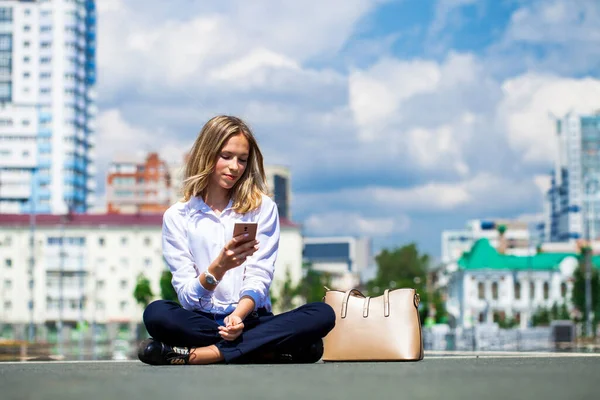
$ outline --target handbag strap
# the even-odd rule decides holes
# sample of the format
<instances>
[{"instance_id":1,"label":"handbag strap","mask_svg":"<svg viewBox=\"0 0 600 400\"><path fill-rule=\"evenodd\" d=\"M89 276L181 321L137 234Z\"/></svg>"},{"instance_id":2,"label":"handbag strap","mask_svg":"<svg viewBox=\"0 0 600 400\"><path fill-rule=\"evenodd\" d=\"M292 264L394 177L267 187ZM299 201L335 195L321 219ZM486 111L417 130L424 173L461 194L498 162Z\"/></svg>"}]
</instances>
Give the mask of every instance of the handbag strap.
<instances>
[{"instance_id":1,"label":"handbag strap","mask_svg":"<svg viewBox=\"0 0 600 400\"><path fill-rule=\"evenodd\" d=\"M390 315L389 295L390 290L391 289L386 289L384 292L384 316L387 317Z\"/></svg>"},{"instance_id":2,"label":"handbag strap","mask_svg":"<svg viewBox=\"0 0 600 400\"><path fill-rule=\"evenodd\" d=\"M363 317L367 318L369 309L370 297L365 296L357 289L353 289L346 291L342 304L341 318L345 318L347 313L347 305L350 295L355 294L360 297L365 299L363 306ZM389 318L390 312L389 295L390 289L386 289L383 294L384 302L384 316Z\"/></svg>"},{"instance_id":3,"label":"handbag strap","mask_svg":"<svg viewBox=\"0 0 600 400\"><path fill-rule=\"evenodd\" d=\"M371 297L366 297L364 301L363 308L363 317L366 318L368 317L369 306Z\"/></svg>"},{"instance_id":4,"label":"handbag strap","mask_svg":"<svg viewBox=\"0 0 600 400\"><path fill-rule=\"evenodd\" d=\"M349 298L352 293L356 294L359 297L365 298L365 296L357 289L353 289L349 290L345 293L342 305L341 315L341 319L346 317L347 309L347 303Z\"/></svg>"}]
</instances>

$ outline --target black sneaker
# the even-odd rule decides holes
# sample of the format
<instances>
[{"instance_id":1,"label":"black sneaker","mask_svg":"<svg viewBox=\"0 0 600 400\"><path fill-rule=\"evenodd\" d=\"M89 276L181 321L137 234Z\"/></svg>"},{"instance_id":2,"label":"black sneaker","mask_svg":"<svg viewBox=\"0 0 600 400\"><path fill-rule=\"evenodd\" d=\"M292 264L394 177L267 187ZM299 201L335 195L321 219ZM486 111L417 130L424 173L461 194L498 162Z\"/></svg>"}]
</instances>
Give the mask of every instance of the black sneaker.
<instances>
[{"instance_id":1,"label":"black sneaker","mask_svg":"<svg viewBox=\"0 0 600 400\"><path fill-rule=\"evenodd\" d=\"M176 347L168 345L150 338L141 342L138 349L138 357L142 362L153 365L182 365L189 364L189 359L190 353L188 348L184 347Z\"/></svg>"},{"instance_id":2,"label":"black sneaker","mask_svg":"<svg viewBox=\"0 0 600 400\"><path fill-rule=\"evenodd\" d=\"M318 341L306 347L302 347L290 354L281 354L282 362L297 363L316 363L321 359L324 352L323 341L319 339Z\"/></svg>"},{"instance_id":3,"label":"black sneaker","mask_svg":"<svg viewBox=\"0 0 600 400\"><path fill-rule=\"evenodd\" d=\"M293 364L316 363L321 359L324 351L322 339L308 346L301 347L289 352L279 352L273 351L265 352L255 355L249 357L240 362L248 363L267 364Z\"/></svg>"}]
</instances>

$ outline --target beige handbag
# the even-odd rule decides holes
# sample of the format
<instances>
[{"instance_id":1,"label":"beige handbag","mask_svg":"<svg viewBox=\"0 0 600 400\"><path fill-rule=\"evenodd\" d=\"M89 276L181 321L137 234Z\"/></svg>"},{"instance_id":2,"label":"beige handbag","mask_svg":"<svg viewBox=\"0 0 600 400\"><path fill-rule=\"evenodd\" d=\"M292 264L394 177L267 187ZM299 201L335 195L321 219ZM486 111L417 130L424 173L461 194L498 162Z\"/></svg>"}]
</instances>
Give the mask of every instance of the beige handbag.
<instances>
[{"instance_id":1,"label":"beige handbag","mask_svg":"<svg viewBox=\"0 0 600 400\"><path fill-rule=\"evenodd\" d=\"M360 291L353 289L345 292L332 290L328 288L323 301L333 307L336 315L336 322L335 326L324 339L324 350L323 361L414 361L423 359L423 345L420 320L418 312L420 298L415 289L404 289L386 290L382 296L374 297L365 297Z\"/></svg>"}]
</instances>

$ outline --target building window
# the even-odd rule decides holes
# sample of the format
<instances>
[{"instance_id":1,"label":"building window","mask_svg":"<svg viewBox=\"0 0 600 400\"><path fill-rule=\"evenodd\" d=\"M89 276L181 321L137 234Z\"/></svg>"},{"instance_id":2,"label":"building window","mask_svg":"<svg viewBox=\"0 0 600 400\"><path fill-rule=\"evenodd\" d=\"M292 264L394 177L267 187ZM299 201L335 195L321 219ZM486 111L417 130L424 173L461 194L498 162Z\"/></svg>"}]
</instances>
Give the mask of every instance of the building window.
<instances>
[{"instance_id":1,"label":"building window","mask_svg":"<svg viewBox=\"0 0 600 400\"><path fill-rule=\"evenodd\" d=\"M127 245L127 237L121 237L121 241L120 239L121 245Z\"/></svg>"},{"instance_id":2,"label":"building window","mask_svg":"<svg viewBox=\"0 0 600 400\"><path fill-rule=\"evenodd\" d=\"M23 29L24 29L25 32L29 32L31 30L31 26L27 25L25 25Z\"/></svg>"},{"instance_id":3,"label":"building window","mask_svg":"<svg viewBox=\"0 0 600 400\"><path fill-rule=\"evenodd\" d=\"M530 298L530 299L534 299L535 297L535 286L534 282L530 282L529 286Z\"/></svg>"},{"instance_id":4,"label":"building window","mask_svg":"<svg viewBox=\"0 0 600 400\"><path fill-rule=\"evenodd\" d=\"M97 301L96 304L96 309L99 310L103 310L105 309L105 305L103 301Z\"/></svg>"},{"instance_id":5,"label":"building window","mask_svg":"<svg viewBox=\"0 0 600 400\"><path fill-rule=\"evenodd\" d=\"M5 260L5 266L8 268L12 268L12 259L8 258L6 259Z\"/></svg>"},{"instance_id":6,"label":"building window","mask_svg":"<svg viewBox=\"0 0 600 400\"><path fill-rule=\"evenodd\" d=\"M485 287L483 282L479 282L478 285L478 298L480 299L484 299L485 297Z\"/></svg>"},{"instance_id":7,"label":"building window","mask_svg":"<svg viewBox=\"0 0 600 400\"><path fill-rule=\"evenodd\" d=\"M98 242L100 247L104 247L105 245L105 239L101 237L102 238L99 238Z\"/></svg>"},{"instance_id":8,"label":"building window","mask_svg":"<svg viewBox=\"0 0 600 400\"><path fill-rule=\"evenodd\" d=\"M549 284L548 282L544 282L543 289L543 296L545 300L548 300L549 298Z\"/></svg>"},{"instance_id":9,"label":"building window","mask_svg":"<svg viewBox=\"0 0 600 400\"><path fill-rule=\"evenodd\" d=\"M7 290L12 288L12 281L7 279L7 280L4 281L4 289L6 289Z\"/></svg>"},{"instance_id":10,"label":"building window","mask_svg":"<svg viewBox=\"0 0 600 400\"><path fill-rule=\"evenodd\" d=\"M103 280L98 280L96 283L97 290L102 290L105 286L105 281Z\"/></svg>"},{"instance_id":11,"label":"building window","mask_svg":"<svg viewBox=\"0 0 600 400\"><path fill-rule=\"evenodd\" d=\"M122 289L126 289L127 287L127 281L125 280L121 280L120 284L121 288Z\"/></svg>"},{"instance_id":12,"label":"building window","mask_svg":"<svg viewBox=\"0 0 600 400\"><path fill-rule=\"evenodd\" d=\"M495 300L499 299L498 298L498 284L497 282L493 282L492 285L492 298Z\"/></svg>"},{"instance_id":13,"label":"building window","mask_svg":"<svg viewBox=\"0 0 600 400\"><path fill-rule=\"evenodd\" d=\"M144 244L147 248L148 247L151 245L151 239L148 237L147 236L144 240Z\"/></svg>"},{"instance_id":14,"label":"building window","mask_svg":"<svg viewBox=\"0 0 600 400\"><path fill-rule=\"evenodd\" d=\"M120 303L120 307L121 311L126 311L128 305L127 301L121 301Z\"/></svg>"},{"instance_id":15,"label":"building window","mask_svg":"<svg viewBox=\"0 0 600 400\"><path fill-rule=\"evenodd\" d=\"M4 309L8 311L9 310L12 308L12 302L10 301L5 301L4 304Z\"/></svg>"},{"instance_id":16,"label":"building window","mask_svg":"<svg viewBox=\"0 0 600 400\"><path fill-rule=\"evenodd\" d=\"M4 8L0 8L0 22L11 22L13 19L13 9L9 7L2 7Z\"/></svg>"},{"instance_id":17,"label":"building window","mask_svg":"<svg viewBox=\"0 0 600 400\"><path fill-rule=\"evenodd\" d=\"M521 319L521 313L519 312L515 312L513 313L515 321L518 323L520 323Z\"/></svg>"},{"instance_id":18,"label":"building window","mask_svg":"<svg viewBox=\"0 0 600 400\"><path fill-rule=\"evenodd\" d=\"M145 258L144 261L144 266L146 267L150 267L152 263L150 258Z\"/></svg>"},{"instance_id":19,"label":"building window","mask_svg":"<svg viewBox=\"0 0 600 400\"><path fill-rule=\"evenodd\" d=\"M521 285L519 282L515 282L514 287L514 296L517 300L521 299Z\"/></svg>"},{"instance_id":20,"label":"building window","mask_svg":"<svg viewBox=\"0 0 600 400\"><path fill-rule=\"evenodd\" d=\"M564 281L562 284L561 282L561 297L564 298L566 297L567 293L567 285Z\"/></svg>"}]
</instances>

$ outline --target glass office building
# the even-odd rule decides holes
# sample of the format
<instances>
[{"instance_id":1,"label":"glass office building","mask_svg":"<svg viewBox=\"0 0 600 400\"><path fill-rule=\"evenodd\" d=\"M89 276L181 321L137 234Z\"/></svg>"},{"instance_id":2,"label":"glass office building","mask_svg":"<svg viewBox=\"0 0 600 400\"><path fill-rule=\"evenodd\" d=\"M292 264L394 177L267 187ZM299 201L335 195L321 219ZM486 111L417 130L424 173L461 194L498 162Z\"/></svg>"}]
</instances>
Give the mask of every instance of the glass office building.
<instances>
[{"instance_id":1,"label":"glass office building","mask_svg":"<svg viewBox=\"0 0 600 400\"><path fill-rule=\"evenodd\" d=\"M551 180L551 186L547 194L545 233L546 240L555 242L570 241L588 237L597 238L600 234L600 113L589 115L581 115L570 113L556 121L556 130L558 138L558 155Z\"/></svg>"}]
</instances>

